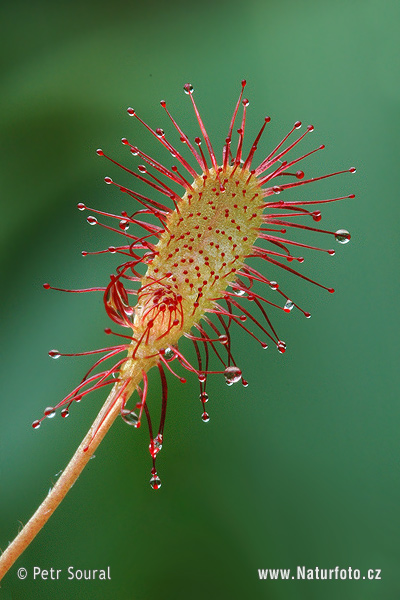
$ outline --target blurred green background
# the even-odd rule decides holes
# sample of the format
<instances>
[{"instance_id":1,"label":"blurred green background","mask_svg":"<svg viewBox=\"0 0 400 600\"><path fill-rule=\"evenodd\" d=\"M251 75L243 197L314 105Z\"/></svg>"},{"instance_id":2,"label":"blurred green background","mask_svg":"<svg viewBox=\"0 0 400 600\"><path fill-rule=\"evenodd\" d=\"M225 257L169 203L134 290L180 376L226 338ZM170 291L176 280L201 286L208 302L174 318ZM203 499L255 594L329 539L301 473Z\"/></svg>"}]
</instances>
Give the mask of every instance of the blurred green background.
<instances>
[{"instance_id":1,"label":"blurred green background","mask_svg":"<svg viewBox=\"0 0 400 600\"><path fill-rule=\"evenodd\" d=\"M314 314L310 321L297 314L270 314L289 350L282 356L271 347L265 352L236 330L236 355L250 387L226 387L222 377L210 378L209 424L202 423L197 382L190 378L185 387L169 379L170 393L164 447L157 464L163 485L158 493L149 488L150 464L146 427L137 432L118 420L59 510L2 582L1 599L202 599L206 598L333 599L400 598L399 504L398 293L399 50L398 45L399 2L393 1L235 1L227 2L117 2L1 3L1 100L0 127L2 311L0 494L0 545L3 549L36 508L86 432L105 396L98 393L76 407L67 421L58 417L34 432L29 425L76 384L90 361L74 359L49 360L47 350L81 351L107 344L103 330L108 324L99 295L77 296L43 291L42 282L62 287L103 285L116 263L115 256L81 258L79 251L100 249L117 241L98 228L88 227L77 203L120 212L127 200L102 182L105 174L131 185L131 181L93 152L99 145L123 162L134 164L118 140L124 135L168 166L171 159L124 110L131 104L151 125L171 131L158 101L163 97L191 137L199 134L182 84L190 80L215 147L222 147L242 77L248 79L249 115L247 145L267 113L273 120L259 156L284 135L296 118L317 126L304 151L326 142L327 149L306 165L316 175L357 165L357 175L337 177L303 190L312 199L356 193L356 199L327 207L321 226L352 231L351 244L337 248L336 258L309 252L302 272L338 289L332 296L291 276L271 271L292 297ZM382 569L381 581L258 581L258 569L297 567ZM18 581L17 567L63 568L111 568L111 582ZM158 387L154 382L152 404L158 404Z\"/></svg>"}]
</instances>

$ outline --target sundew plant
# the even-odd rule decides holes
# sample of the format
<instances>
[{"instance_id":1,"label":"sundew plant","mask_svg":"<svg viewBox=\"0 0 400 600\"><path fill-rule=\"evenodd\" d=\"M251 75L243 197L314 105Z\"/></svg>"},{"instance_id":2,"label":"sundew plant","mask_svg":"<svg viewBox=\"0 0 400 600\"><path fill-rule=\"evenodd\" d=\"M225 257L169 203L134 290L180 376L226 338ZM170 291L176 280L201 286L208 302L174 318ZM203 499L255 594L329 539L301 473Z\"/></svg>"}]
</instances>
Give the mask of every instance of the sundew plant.
<instances>
[{"instance_id":1,"label":"sundew plant","mask_svg":"<svg viewBox=\"0 0 400 600\"><path fill-rule=\"evenodd\" d=\"M300 149L302 141L314 130L312 124L303 129L297 120L277 146L257 158L257 149L271 118L263 118L260 129L248 152L244 151L245 128L249 101L243 96L246 82L242 81L240 94L227 127L227 136L221 151L215 151L196 104L192 85L186 83L183 88L196 115L200 135L191 141L162 100L160 105L176 131L175 139L169 141L161 128L153 129L130 107L127 113L158 140L167 152L167 167L124 138L122 142L132 157L124 167L99 148L98 155L132 176L132 190L107 176L104 181L126 196L127 208L119 214L107 213L79 204L80 211L89 211L88 224L105 228L115 233L116 245L90 254L117 254L122 262L102 287L60 291L102 294L106 313L113 325L104 331L115 340L113 345L88 352L66 354L53 349L48 354L53 358L94 354L94 364L72 391L55 406L47 407L43 416L32 423L37 430L45 419L53 418L58 411L64 419L93 390L111 387L111 391L89 431L55 485L36 512L0 558L0 578L5 574L55 510L73 484L117 417L137 428L146 422L150 433L149 449L152 462L150 484L155 491L162 485L155 462L164 442L164 429L168 400L168 378L172 376L185 383L188 376L198 378L202 421L209 422L207 384L208 376L216 374L230 386L237 384L247 387L231 339L231 329L238 326L263 349L271 346L283 354L287 347L273 325L273 312L298 310L309 319L308 307L300 307L282 282L271 278L280 270L282 278L293 275L333 293L333 289L311 279L296 267L305 260L299 253L309 249L334 255L334 249L320 247L319 242L305 243L295 240L299 230L344 244L351 239L345 228L332 231L320 227L322 205L354 197L352 194L315 200L313 183L341 174L355 172L354 168L323 174L306 173L307 157L324 149L323 144L303 154ZM155 366L161 381L160 415L151 415L146 401L151 393L147 373ZM183 353L180 342L184 336L194 345L194 361ZM148 197L134 190L136 180L148 185ZM295 197L299 186L306 186L310 193L305 200ZM265 268L256 270L252 258L262 259ZM60 289L44 283L45 289Z\"/></svg>"}]
</instances>

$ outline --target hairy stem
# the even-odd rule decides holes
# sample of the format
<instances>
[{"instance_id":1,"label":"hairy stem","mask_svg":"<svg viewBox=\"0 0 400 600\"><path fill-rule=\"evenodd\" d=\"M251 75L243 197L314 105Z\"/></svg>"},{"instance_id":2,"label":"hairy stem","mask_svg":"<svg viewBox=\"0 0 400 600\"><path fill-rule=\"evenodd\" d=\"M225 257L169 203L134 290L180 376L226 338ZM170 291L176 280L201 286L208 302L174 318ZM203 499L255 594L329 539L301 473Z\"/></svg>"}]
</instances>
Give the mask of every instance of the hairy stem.
<instances>
[{"instance_id":1,"label":"hairy stem","mask_svg":"<svg viewBox=\"0 0 400 600\"><path fill-rule=\"evenodd\" d=\"M6 573L35 537L57 508L77 479L97 448L119 413L125 396L120 395L121 383L116 383L110 393L106 401L88 432L55 485L48 494L45 499L17 536L0 557L0 581Z\"/></svg>"}]
</instances>

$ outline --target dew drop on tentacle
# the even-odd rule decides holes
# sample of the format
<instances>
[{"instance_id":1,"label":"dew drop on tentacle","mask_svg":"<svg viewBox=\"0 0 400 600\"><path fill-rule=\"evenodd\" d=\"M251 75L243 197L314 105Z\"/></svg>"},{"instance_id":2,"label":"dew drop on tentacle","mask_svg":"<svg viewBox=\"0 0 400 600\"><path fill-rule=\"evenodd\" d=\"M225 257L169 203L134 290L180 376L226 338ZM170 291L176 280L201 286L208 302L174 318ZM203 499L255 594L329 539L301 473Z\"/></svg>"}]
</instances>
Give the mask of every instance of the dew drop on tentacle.
<instances>
[{"instance_id":1,"label":"dew drop on tentacle","mask_svg":"<svg viewBox=\"0 0 400 600\"><path fill-rule=\"evenodd\" d=\"M49 350L48 354L51 358L56 359L60 358L61 355L59 351L54 349L50 351Z\"/></svg>"},{"instance_id":2,"label":"dew drop on tentacle","mask_svg":"<svg viewBox=\"0 0 400 600\"><path fill-rule=\"evenodd\" d=\"M279 286L277 282L275 281L270 281L269 286L273 291L276 291L277 290Z\"/></svg>"},{"instance_id":3,"label":"dew drop on tentacle","mask_svg":"<svg viewBox=\"0 0 400 600\"><path fill-rule=\"evenodd\" d=\"M345 244L349 242L351 238L351 237L350 233L346 230L344 229L340 229L335 232L335 238L337 242L341 244Z\"/></svg>"},{"instance_id":4,"label":"dew drop on tentacle","mask_svg":"<svg viewBox=\"0 0 400 600\"><path fill-rule=\"evenodd\" d=\"M40 427L41 423L39 420L35 420L32 424L32 428L34 429L38 429Z\"/></svg>"},{"instance_id":5,"label":"dew drop on tentacle","mask_svg":"<svg viewBox=\"0 0 400 600\"><path fill-rule=\"evenodd\" d=\"M227 385L230 386L239 381L241 380L242 374L241 370L238 367L234 366L230 366L225 369L224 374L225 380Z\"/></svg>"},{"instance_id":6,"label":"dew drop on tentacle","mask_svg":"<svg viewBox=\"0 0 400 600\"><path fill-rule=\"evenodd\" d=\"M170 347L166 347L162 353L164 357L167 361L172 360L175 356L175 354L172 348Z\"/></svg>"},{"instance_id":7,"label":"dew drop on tentacle","mask_svg":"<svg viewBox=\"0 0 400 600\"><path fill-rule=\"evenodd\" d=\"M44 416L48 418L54 418L55 414L56 416L56 412L54 408L55 407L47 407L44 411Z\"/></svg>"},{"instance_id":8,"label":"dew drop on tentacle","mask_svg":"<svg viewBox=\"0 0 400 600\"><path fill-rule=\"evenodd\" d=\"M284 307L284 311L288 313L289 313L293 310L294 306L294 303L290 300L288 299L285 304Z\"/></svg>"},{"instance_id":9,"label":"dew drop on tentacle","mask_svg":"<svg viewBox=\"0 0 400 600\"><path fill-rule=\"evenodd\" d=\"M184 85L184 92L189 95L189 94L193 93L194 89L192 85L189 83L188 83Z\"/></svg>"},{"instance_id":10,"label":"dew drop on tentacle","mask_svg":"<svg viewBox=\"0 0 400 600\"><path fill-rule=\"evenodd\" d=\"M285 353L286 349L286 343L284 342L285 341L279 340L277 344L277 348L278 350L281 354Z\"/></svg>"},{"instance_id":11,"label":"dew drop on tentacle","mask_svg":"<svg viewBox=\"0 0 400 600\"><path fill-rule=\"evenodd\" d=\"M121 414L122 419L129 425L132 426L136 427L138 426L139 418L137 414L133 411L128 409L122 409Z\"/></svg>"},{"instance_id":12,"label":"dew drop on tentacle","mask_svg":"<svg viewBox=\"0 0 400 600\"><path fill-rule=\"evenodd\" d=\"M149 448L150 453L153 459L155 458L162 448L162 435L158 434L154 439L150 441Z\"/></svg>"},{"instance_id":13,"label":"dew drop on tentacle","mask_svg":"<svg viewBox=\"0 0 400 600\"><path fill-rule=\"evenodd\" d=\"M152 476L150 480L150 486L155 490L156 490L160 489L161 485L161 480L157 474L156 471Z\"/></svg>"},{"instance_id":14,"label":"dew drop on tentacle","mask_svg":"<svg viewBox=\"0 0 400 600\"><path fill-rule=\"evenodd\" d=\"M224 345L228 344L228 336L225 334L220 334L218 338L219 342Z\"/></svg>"},{"instance_id":15,"label":"dew drop on tentacle","mask_svg":"<svg viewBox=\"0 0 400 600\"><path fill-rule=\"evenodd\" d=\"M68 408L65 408L61 410L61 415L63 418L67 418L69 416L69 412Z\"/></svg>"},{"instance_id":16,"label":"dew drop on tentacle","mask_svg":"<svg viewBox=\"0 0 400 600\"><path fill-rule=\"evenodd\" d=\"M205 422L209 422L210 418L209 414L205 411L202 414L202 421Z\"/></svg>"},{"instance_id":17,"label":"dew drop on tentacle","mask_svg":"<svg viewBox=\"0 0 400 600\"><path fill-rule=\"evenodd\" d=\"M199 396L200 401L203 403L209 402L208 401L209 397L207 393L205 392L201 392Z\"/></svg>"}]
</instances>

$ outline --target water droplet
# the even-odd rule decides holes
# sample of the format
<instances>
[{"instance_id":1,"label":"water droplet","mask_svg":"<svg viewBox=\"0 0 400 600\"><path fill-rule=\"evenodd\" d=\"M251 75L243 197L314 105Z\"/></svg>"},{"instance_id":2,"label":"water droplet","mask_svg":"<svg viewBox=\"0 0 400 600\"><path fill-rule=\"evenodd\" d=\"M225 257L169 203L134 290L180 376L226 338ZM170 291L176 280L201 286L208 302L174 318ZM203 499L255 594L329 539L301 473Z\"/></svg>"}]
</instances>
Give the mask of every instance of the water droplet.
<instances>
[{"instance_id":1,"label":"water droplet","mask_svg":"<svg viewBox=\"0 0 400 600\"><path fill-rule=\"evenodd\" d=\"M285 353L286 349L286 343L283 341L279 340L277 344L277 348L280 353Z\"/></svg>"},{"instance_id":2,"label":"water droplet","mask_svg":"<svg viewBox=\"0 0 400 600\"><path fill-rule=\"evenodd\" d=\"M123 219L119 222L119 226L121 230L126 231L129 229L129 222L127 220Z\"/></svg>"},{"instance_id":3,"label":"water droplet","mask_svg":"<svg viewBox=\"0 0 400 600\"><path fill-rule=\"evenodd\" d=\"M189 95L189 94L193 93L194 89L192 85L190 83L186 83L184 86L184 89L185 93Z\"/></svg>"},{"instance_id":4,"label":"water droplet","mask_svg":"<svg viewBox=\"0 0 400 600\"><path fill-rule=\"evenodd\" d=\"M55 407L47 407L44 411L44 416L48 418L54 418L56 412L54 408Z\"/></svg>"},{"instance_id":5,"label":"water droplet","mask_svg":"<svg viewBox=\"0 0 400 600\"><path fill-rule=\"evenodd\" d=\"M164 138L165 137L165 133L163 129L159 128L157 128L156 131L157 136L161 138Z\"/></svg>"},{"instance_id":6,"label":"water droplet","mask_svg":"<svg viewBox=\"0 0 400 600\"><path fill-rule=\"evenodd\" d=\"M133 108L129 107L128 109L127 107L127 111L130 116L134 116L135 114L135 110Z\"/></svg>"},{"instance_id":7,"label":"water droplet","mask_svg":"<svg viewBox=\"0 0 400 600\"><path fill-rule=\"evenodd\" d=\"M270 281L269 285L272 290L275 291L278 289L279 285L276 281Z\"/></svg>"},{"instance_id":8,"label":"water droplet","mask_svg":"<svg viewBox=\"0 0 400 600\"><path fill-rule=\"evenodd\" d=\"M349 242L351 237L349 232L344 229L340 229L335 232L335 238L338 243L345 244Z\"/></svg>"},{"instance_id":9,"label":"water droplet","mask_svg":"<svg viewBox=\"0 0 400 600\"><path fill-rule=\"evenodd\" d=\"M34 429L38 429L40 427L41 423L39 420L35 420L32 424L32 426Z\"/></svg>"},{"instance_id":10,"label":"water droplet","mask_svg":"<svg viewBox=\"0 0 400 600\"><path fill-rule=\"evenodd\" d=\"M198 380L201 382L207 381L206 380L207 377L205 373L199 373L198 376Z\"/></svg>"},{"instance_id":11,"label":"water droplet","mask_svg":"<svg viewBox=\"0 0 400 600\"><path fill-rule=\"evenodd\" d=\"M137 414L135 412L128 409L122 409L121 414L122 419L129 425L136 427L138 426L139 418Z\"/></svg>"},{"instance_id":12,"label":"water droplet","mask_svg":"<svg viewBox=\"0 0 400 600\"><path fill-rule=\"evenodd\" d=\"M199 396L200 401L204 403L207 402L208 402L209 397L207 393L206 392L202 392Z\"/></svg>"},{"instance_id":13,"label":"water droplet","mask_svg":"<svg viewBox=\"0 0 400 600\"><path fill-rule=\"evenodd\" d=\"M295 128L298 129L300 128L302 124L301 121L296 121L294 125Z\"/></svg>"},{"instance_id":14,"label":"water droplet","mask_svg":"<svg viewBox=\"0 0 400 600\"><path fill-rule=\"evenodd\" d=\"M69 412L68 408L65 408L61 410L61 415L64 419L65 418L69 416Z\"/></svg>"},{"instance_id":15,"label":"water droplet","mask_svg":"<svg viewBox=\"0 0 400 600\"><path fill-rule=\"evenodd\" d=\"M83 211L87 208L86 207L85 204L81 203L78 203L77 206L78 210Z\"/></svg>"},{"instance_id":16,"label":"water droplet","mask_svg":"<svg viewBox=\"0 0 400 600\"><path fill-rule=\"evenodd\" d=\"M284 311L288 313L289 313L293 310L294 306L294 303L290 300L288 299L285 304L284 307Z\"/></svg>"},{"instance_id":17,"label":"water droplet","mask_svg":"<svg viewBox=\"0 0 400 600\"><path fill-rule=\"evenodd\" d=\"M203 412L202 417L203 422L209 422L210 418L209 414L207 412Z\"/></svg>"},{"instance_id":18,"label":"water droplet","mask_svg":"<svg viewBox=\"0 0 400 600\"><path fill-rule=\"evenodd\" d=\"M229 339L227 335L225 334L221 334L223 335L219 335L219 342L224 345L226 345L228 343Z\"/></svg>"},{"instance_id":19,"label":"water droplet","mask_svg":"<svg viewBox=\"0 0 400 600\"><path fill-rule=\"evenodd\" d=\"M235 290L234 288L234 294L237 296L242 296L246 294L245 290L240 289L236 288Z\"/></svg>"},{"instance_id":20,"label":"water droplet","mask_svg":"<svg viewBox=\"0 0 400 600\"><path fill-rule=\"evenodd\" d=\"M151 478L150 480L150 484L151 486L154 490L158 490L161 486L161 481L156 472Z\"/></svg>"},{"instance_id":21,"label":"water droplet","mask_svg":"<svg viewBox=\"0 0 400 600\"><path fill-rule=\"evenodd\" d=\"M230 366L225 369L224 374L226 384L230 386L239 381L241 380L242 374L241 370L238 367L234 366Z\"/></svg>"},{"instance_id":22,"label":"water droplet","mask_svg":"<svg viewBox=\"0 0 400 600\"><path fill-rule=\"evenodd\" d=\"M163 435L159 434L150 442L149 446L149 450L152 457L153 458L157 457L156 456L162 448L162 436Z\"/></svg>"},{"instance_id":23,"label":"water droplet","mask_svg":"<svg viewBox=\"0 0 400 600\"><path fill-rule=\"evenodd\" d=\"M172 348L170 347L166 347L164 350L163 355L166 360L170 360L174 358L175 356L175 354Z\"/></svg>"},{"instance_id":24,"label":"water droplet","mask_svg":"<svg viewBox=\"0 0 400 600\"><path fill-rule=\"evenodd\" d=\"M97 224L98 222L96 218L92 216L90 216L87 218L87 222L91 225L93 226Z\"/></svg>"},{"instance_id":25,"label":"water droplet","mask_svg":"<svg viewBox=\"0 0 400 600\"><path fill-rule=\"evenodd\" d=\"M131 150L130 150L133 156L137 156L139 153L139 149L136 147L132 147Z\"/></svg>"},{"instance_id":26,"label":"water droplet","mask_svg":"<svg viewBox=\"0 0 400 600\"><path fill-rule=\"evenodd\" d=\"M112 184L112 179L109 177L105 177L104 179L105 183L109 185L110 184Z\"/></svg>"},{"instance_id":27,"label":"water droplet","mask_svg":"<svg viewBox=\"0 0 400 600\"><path fill-rule=\"evenodd\" d=\"M96 152L98 156L103 156L104 154L103 150L101 149L97 149Z\"/></svg>"},{"instance_id":28,"label":"water droplet","mask_svg":"<svg viewBox=\"0 0 400 600\"><path fill-rule=\"evenodd\" d=\"M311 313L307 312L304 313L304 314L306 318L309 318L307 319L311 318Z\"/></svg>"},{"instance_id":29,"label":"water droplet","mask_svg":"<svg viewBox=\"0 0 400 600\"><path fill-rule=\"evenodd\" d=\"M249 384L248 385L248 381L242 378L242 383L243 387L247 388Z\"/></svg>"},{"instance_id":30,"label":"water droplet","mask_svg":"<svg viewBox=\"0 0 400 600\"><path fill-rule=\"evenodd\" d=\"M50 351L49 350L48 354L51 358L56 359L58 359L61 355L58 350L54 350L54 349Z\"/></svg>"}]
</instances>

